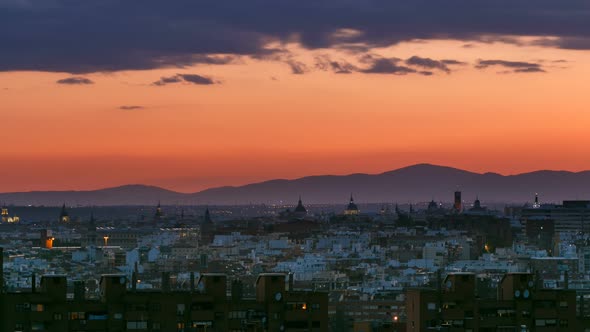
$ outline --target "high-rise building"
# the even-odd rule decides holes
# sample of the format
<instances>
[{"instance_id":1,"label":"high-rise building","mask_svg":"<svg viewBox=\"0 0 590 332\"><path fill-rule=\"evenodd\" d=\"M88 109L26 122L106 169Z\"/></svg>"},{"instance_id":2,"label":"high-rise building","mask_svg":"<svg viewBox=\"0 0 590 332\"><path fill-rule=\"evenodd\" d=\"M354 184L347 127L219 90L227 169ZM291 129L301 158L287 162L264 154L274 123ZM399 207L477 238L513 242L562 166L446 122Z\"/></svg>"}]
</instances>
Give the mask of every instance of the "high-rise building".
<instances>
[{"instance_id":1,"label":"high-rise building","mask_svg":"<svg viewBox=\"0 0 590 332\"><path fill-rule=\"evenodd\" d=\"M588 232L590 229L590 201L584 200L569 200L564 202L560 205L554 204L543 204L538 207L523 209L521 216L521 222L525 227L530 220L552 220L554 225L555 232Z\"/></svg>"},{"instance_id":2,"label":"high-rise building","mask_svg":"<svg viewBox=\"0 0 590 332\"><path fill-rule=\"evenodd\" d=\"M461 191L455 191L454 194L454 203L453 208L456 213L458 213L462 212L463 208L462 203Z\"/></svg>"}]
</instances>

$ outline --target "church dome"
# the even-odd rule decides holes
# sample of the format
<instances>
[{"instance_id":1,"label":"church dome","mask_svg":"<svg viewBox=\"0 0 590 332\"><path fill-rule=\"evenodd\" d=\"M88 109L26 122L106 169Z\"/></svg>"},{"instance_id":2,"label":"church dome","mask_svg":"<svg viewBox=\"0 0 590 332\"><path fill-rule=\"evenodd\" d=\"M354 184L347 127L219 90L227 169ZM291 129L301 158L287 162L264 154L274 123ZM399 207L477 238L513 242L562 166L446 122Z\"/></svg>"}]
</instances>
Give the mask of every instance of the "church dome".
<instances>
[{"instance_id":1,"label":"church dome","mask_svg":"<svg viewBox=\"0 0 590 332\"><path fill-rule=\"evenodd\" d=\"M297 213L307 213L307 211L305 207L303 206L301 198L299 198L298 204L295 209L294 212Z\"/></svg>"},{"instance_id":2,"label":"church dome","mask_svg":"<svg viewBox=\"0 0 590 332\"><path fill-rule=\"evenodd\" d=\"M351 211L356 210L358 210L358 207L357 206L352 199L352 196L351 199L347 207L347 210Z\"/></svg>"},{"instance_id":3,"label":"church dome","mask_svg":"<svg viewBox=\"0 0 590 332\"><path fill-rule=\"evenodd\" d=\"M354 200L352 195L351 193L349 204L348 204L346 209L344 212L345 215L349 215L353 214L354 215L359 214L359 210L357 205L354 202Z\"/></svg>"}]
</instances>

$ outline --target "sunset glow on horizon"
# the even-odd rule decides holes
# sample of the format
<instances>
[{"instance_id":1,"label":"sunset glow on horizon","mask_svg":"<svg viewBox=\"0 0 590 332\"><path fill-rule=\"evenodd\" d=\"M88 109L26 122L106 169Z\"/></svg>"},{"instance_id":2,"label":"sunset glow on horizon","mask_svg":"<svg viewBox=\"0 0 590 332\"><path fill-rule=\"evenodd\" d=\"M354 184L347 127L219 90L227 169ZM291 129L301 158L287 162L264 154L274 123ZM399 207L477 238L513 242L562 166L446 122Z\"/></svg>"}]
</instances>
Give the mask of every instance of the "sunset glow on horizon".
<instances>
[{"instance_id":1,"label":"sunset glow on horizon","mask_svg":"<svg viewBox=\"0 0 590 332\"><path fill-rule=\"evenodd\" d=\"M296 178L311 175L383 172L418 163L431 163L480 172L514 174L543 169L579 171L590 169L590 156L585 149L590 140L587 129L590 125L588 83L590 60L587 51L553 47L533 42L554 38L540 36L488 41L449 39L416 40L362 50L340 47L311 49L295 41L268 43L267 49L281 49L280 56L210 54L207 63L189 63L150 69L77 72L5 70L0 74L1 123L3 192L39 190L82 190L136 183L159 186L186 193L219 186L244 184L278 178ZM357 38L358 31L342 29L338 38Z\"/></svg>"}]
</instances>

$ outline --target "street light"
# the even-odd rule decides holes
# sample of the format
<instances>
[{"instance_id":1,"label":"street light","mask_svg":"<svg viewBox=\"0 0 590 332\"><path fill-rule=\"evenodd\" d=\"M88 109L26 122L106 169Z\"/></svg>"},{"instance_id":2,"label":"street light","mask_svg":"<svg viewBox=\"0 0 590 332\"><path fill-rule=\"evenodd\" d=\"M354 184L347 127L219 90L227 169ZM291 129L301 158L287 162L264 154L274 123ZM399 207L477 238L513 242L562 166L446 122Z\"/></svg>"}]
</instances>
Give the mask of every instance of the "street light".
<instances>
[{"instance_id":1,"label":"street light","mask_svg":"<svg viewBox=\"0 0 590 332\"><path fill-rule=\"evenodd\" d=\"M103 237L104 241L104 246L106 247L108 243L109 236L105 236Z\"/></svg>"}]
</instances>

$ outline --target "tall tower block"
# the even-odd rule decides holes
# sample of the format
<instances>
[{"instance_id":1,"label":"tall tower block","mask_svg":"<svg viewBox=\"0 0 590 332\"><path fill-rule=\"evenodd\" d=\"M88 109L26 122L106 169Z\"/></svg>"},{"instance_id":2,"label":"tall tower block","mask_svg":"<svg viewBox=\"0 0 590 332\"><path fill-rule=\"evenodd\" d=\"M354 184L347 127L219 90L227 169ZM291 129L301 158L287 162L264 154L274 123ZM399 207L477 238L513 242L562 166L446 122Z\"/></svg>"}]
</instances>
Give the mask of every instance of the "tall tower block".
<instances>
[{"instance_id":1,"label":"tall tower block","mask_svg":"<svg viewBox=\"0 0 590 332\"><path fill-rule=\"evenodd\" d=\"M462 211L462 206L461 191L455 191L454 194L454 209L458 212Z\"/></svg>"}]
</instances>

